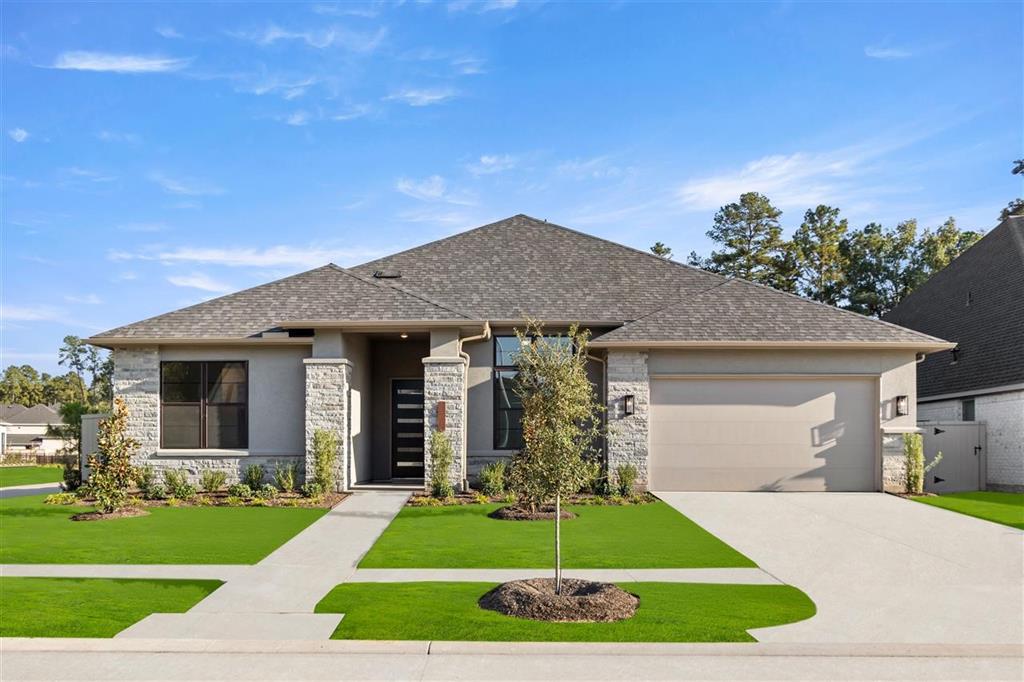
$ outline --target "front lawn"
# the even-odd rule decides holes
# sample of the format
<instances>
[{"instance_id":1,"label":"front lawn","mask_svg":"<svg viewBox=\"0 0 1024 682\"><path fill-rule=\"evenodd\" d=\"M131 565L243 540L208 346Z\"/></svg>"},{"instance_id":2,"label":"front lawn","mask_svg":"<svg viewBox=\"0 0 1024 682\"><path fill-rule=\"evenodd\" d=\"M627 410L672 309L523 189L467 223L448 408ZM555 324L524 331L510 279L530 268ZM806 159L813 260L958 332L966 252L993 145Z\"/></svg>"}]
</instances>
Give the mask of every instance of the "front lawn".
<instances>
[{"instance_id":1,"label":"front lawn","mask_svg":"<svg viewBox=\"0 0 1024 682\"><path fill-rule=\"evenodd\" d=\"M332 638L339 639L486 641L604 641L627 642L749 642L756 641L746 630L800 621L816 614L813 602L795 587L780 585L741 585L674 583L624 583L619 586L641 597L635 617L614 623L551 623L514 618L479 608L476 601L495 584L475 582L414 582L410 583L351 583L338 585L316 606L317 613L345 613Z\"/></svg>"},{"instance_id":2,"label":"front lawn","mask_svg":"<svg viewBox=\"0 0 1024 682\"><path fill-rule=\"evenodd\" d=\"M530 568L550 566L553 560L553 521L512 521L491 519L487 515L501 504L475 504L445 507L404 507L360 563L359 568ZM662 501L632 506L567 506L579 517L562 523L563 566L569 568L666 568L755 567L753 562Z\"/></svg>"},{"instance_id":3,"label":"front lawn","mask_svg":"<svg viewBox=\"0 0 1024 682\"><path fill-rule=\"evenodd\" d=\"M213 580L178 580L0 577L0 599L4 607L0 611L0 637L111 637L152 613L184 613L223 583Z\"/></svg>"},{"instance_id":4,"label":"front lawn","mask_svg":"<svg viewBox=\"0 0 1024 682\"><path fill-rule=\"evenodd\" d=\"M146 516L99 521L70 521L69 516L90 509L82 506L56 506L43 504L44 495L0 500L0 563L121 564L254 564L329 511L321 508L150 507Z\"/></svg>"},{"instance_id":5,"label":"front lawn","mask_svg":"<svg viewBox=\"0 0 1024 682\"><path fill-rule=\"evenodd\" d=\"M953 511L970 516L1024 530L1024 493L1013 493L980 491L974 492L951 493L933 497L914 497L915 501Z\"/></svg>"},{"instance_id":6,"label":"front lawn","mask_svg":"<svg viewBox=\"0 0 1024 682\"><path fill-rule=\"evenodd\" d=\"M62 482L63 478L63 466L5 466L0 468L0 488L5 487L44 483Z\"/></svg>"}]
</instances>

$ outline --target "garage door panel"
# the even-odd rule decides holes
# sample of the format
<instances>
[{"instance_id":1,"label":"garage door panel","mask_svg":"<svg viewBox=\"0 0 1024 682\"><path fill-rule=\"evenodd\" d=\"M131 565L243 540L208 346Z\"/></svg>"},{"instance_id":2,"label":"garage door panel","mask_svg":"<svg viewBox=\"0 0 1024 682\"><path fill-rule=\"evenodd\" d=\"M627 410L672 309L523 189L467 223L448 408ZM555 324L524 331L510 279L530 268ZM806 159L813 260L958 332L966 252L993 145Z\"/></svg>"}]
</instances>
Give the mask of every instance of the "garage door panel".
<instances>
[{"instance_id":1,"label":"garage door panel","mask_svg":"<svg viewBox=\"0 0 1024 682\"><path fill-rule=\"evenodd\" d=\"M651 384L650 480L653 488L663 490L874 490L877 400L873 380L866 378L789 378L781 379L751 378L723 379L654 379Z\"/></svg>"}]
</instances>

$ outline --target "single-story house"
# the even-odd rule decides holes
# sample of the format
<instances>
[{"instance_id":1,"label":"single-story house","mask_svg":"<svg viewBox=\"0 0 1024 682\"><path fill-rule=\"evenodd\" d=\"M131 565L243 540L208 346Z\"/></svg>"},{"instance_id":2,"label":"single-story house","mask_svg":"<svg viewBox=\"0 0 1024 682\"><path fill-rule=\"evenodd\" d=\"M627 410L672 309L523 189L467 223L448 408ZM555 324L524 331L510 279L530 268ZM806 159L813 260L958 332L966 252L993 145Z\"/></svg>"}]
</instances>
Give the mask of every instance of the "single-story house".
<instances>
[{"instance_id":1,"label":"single-story house","mask_svg":"<svg viewBox=\"0 0 1024 682\"><path fill-rule=\"evenodd\" d=\"M3 452L18 454L40 454L53 455L65 448L66 442L61 438L48 435L50 426L63 425L63 420L55 406L40 404L27 407L19 404L2 404L0 408L0 423L4 425Z\"/></svg>"},{"instance_id":2,"label":"single-story house","mask_svg":"<svg viewBox=\"0 0 1024 682\"><path fill-rule=\"evenodd\" d=\"M1024 217L1012 217L1004 221L903 300L883 319L922 332L958 341L955 348L930 355L918 369L918 421L977 421L986 423L987 443L987 488L1024 491Z\"/></svg>"},{"instance_id":3,"label":"single-story house","mask_svg":"<svg viewBox=\"0 0 1024 682\"><path fill-rule=\"evenodd\" d=\"M340 437L338 483L343 488L374 481L421 481L430 467L429 432L443 428L455 448L454 483L464 484L484 463L511 455L520 444L519 405L510 387L517 341L513 333L529 317L556 331L576 322L593 331L591 375L606 407L610 433L603 446L607 467L634 463L642 484L658 490L791 490L870 491L902 485L902 433L916 428L916 369L924 354L953 347L944 340L736 279L727 278L524 215L519 215L351 268L329 265L95 335L90 342L114 351L114 392L128 403L131 434L141 442L141 459L157 467L223 468L233 477L250 462L272 468L291 462L310 468L313 431L328 428Z\"/></svg>"}]
</instances>

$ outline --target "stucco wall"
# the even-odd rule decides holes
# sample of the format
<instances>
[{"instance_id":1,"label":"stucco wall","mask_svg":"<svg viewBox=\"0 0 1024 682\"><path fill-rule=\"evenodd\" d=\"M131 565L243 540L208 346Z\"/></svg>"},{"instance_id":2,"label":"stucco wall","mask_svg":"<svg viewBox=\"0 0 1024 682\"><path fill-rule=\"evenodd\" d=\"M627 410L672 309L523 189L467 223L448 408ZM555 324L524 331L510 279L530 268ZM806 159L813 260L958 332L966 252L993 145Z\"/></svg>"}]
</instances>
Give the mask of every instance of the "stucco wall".
<instances>
[{"instance_id":1,"label":"stucco wall","mask_svg":"<svg viewBox=\"0 0 1024 682\"><path fill-rule=\"evenodd\" d=\"M986 423L987 443L987 483L991 488L1024 489L1024 391L1012 391L985 395L967 396L955 399L918 404L918 416L920 421L962 421L962 401L965 397L975 401L975 421Z\"/></svg>"},{"instance_id":2,"label":"stucco wall","mask_svg":"<svg viewBox=\"0 0 1024 682\"><path fill-rule=\"evenodd\" d=\"M371 440L372 388L369 340L363 335L345 334L345 357L352 362L350 394L350 437L351 467L349 480L355 482L365 482L373 479L373 453Z\"/></svg>"}]
</instances>

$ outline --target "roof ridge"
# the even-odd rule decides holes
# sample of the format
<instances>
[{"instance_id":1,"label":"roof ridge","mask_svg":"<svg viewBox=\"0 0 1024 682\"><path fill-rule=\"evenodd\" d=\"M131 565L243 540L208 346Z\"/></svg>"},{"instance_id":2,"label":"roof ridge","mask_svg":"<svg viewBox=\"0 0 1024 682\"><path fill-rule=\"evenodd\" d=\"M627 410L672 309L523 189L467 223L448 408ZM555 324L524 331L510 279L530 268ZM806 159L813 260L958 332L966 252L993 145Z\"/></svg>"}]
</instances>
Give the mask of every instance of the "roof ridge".
<instances>
[{"instance_id":1,"label":"roof ridge","mask_svg":"<svg viewBox=\"0 0 1024 682\"><path fill-rule=\"evenodd\" d=\"M391 289L397 292L417 299L439 308L471 320L474 318L459 310L438 301L433 300L426 296L399 286L391 282L382 282L378 280L369 278L333 263L329 263L326 267L330 267L340 272L367 284L386 289Z\"/></svg>"},{"instance_id":2,"label":"roof ridge","mask_svg":"<svg viewBox=\"0 0 1024 682\"><path fill-rule=\"evenodd\" d=\"M352 266L354 268L360 268L368 265L400 256L418 250L486 229L511 220L518 217L522 217L531 218L523 214L516 214L516 215L505 218L473 228L443 237L415 246L362 263Z\"/></svg>"}]
</instances>

